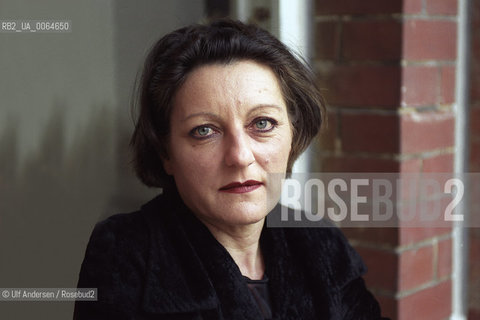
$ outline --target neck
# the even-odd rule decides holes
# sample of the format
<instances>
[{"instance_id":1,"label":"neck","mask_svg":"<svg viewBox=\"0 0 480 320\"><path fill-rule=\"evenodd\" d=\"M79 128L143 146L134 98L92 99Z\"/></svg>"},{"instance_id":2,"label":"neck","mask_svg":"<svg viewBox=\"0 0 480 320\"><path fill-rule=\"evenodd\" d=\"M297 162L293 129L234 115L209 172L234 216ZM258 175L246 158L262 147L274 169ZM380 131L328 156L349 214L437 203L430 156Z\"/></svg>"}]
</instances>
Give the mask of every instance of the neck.
<instances>
[{"instance_id":1,"label":"neck","mask_svg":"<svg viewBox=\"0 0 480 320\"><path fill-rule=\"evenodd\" d=\"M213 235L225 248L229 253L239 268L242 274L253 280L263 279L263 276L265 267L259 243L261 232L263 228L264 220L263 218L262 220L252 224L247 225L224 228L204 221L204 223Z\"/></svg>"}]
</instances>

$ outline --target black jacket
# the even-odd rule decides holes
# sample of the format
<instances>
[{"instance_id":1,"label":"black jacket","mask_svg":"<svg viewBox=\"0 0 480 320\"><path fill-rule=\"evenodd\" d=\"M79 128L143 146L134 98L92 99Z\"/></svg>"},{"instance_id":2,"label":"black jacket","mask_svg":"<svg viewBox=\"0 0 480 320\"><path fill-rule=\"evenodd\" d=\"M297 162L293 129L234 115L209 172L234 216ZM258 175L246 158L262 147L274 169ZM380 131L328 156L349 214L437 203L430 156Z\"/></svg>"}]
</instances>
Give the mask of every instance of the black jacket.
<instances>
[{"instance_id":1,"label":"black jacket","mask_svg":"<svg viewBox=\"0 0 480 320\"><path fill-rule=\"evenodd\" d=\"M80 320L111 319L219 319L234 320L263 319L237 266L229 254L182 202L177 194L167 194L154 198L136 213L115 215L97 224L91 236L80 272L78 287L98 288L98 302L75 302L74 318ZM349 245L339 230L335 228L263 228L260 240L269 286L274 319L306 320L311 319L380 319L380 310L375 299L366 289L361 275L366 271L360 257Z\"/></svg>"}]
</instances>

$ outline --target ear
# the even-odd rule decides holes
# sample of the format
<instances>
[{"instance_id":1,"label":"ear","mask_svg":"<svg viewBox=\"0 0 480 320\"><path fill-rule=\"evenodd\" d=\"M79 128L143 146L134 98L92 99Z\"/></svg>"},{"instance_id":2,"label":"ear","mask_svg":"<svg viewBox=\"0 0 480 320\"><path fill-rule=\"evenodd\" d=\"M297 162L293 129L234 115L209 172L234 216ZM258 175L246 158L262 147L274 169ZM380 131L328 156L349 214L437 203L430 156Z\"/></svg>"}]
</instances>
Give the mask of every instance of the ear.
<instances>
[{"instance_id":1,"label":"ear","mask_svg":"<svg viewBox=\"0 0 480 320\"><path fill-rule=\"evenodd\" d=\"M162 164L165 172L169 175L173 175L173 168L172 161L170 159L162 158Z\"/></svg>"},{"instance_id":2,"label":"ear","mask_svg":"<svg viewBox=\"0 0 480 320\"><path fill-rule=\"evenodd\" d=\"M173 161L170 159L169 154L169 146L168 142L166 142L163 147L158 152L158 156L160 159L164 170L167 174L168 175L173 175Z\"/></svg>"}]
</instances>

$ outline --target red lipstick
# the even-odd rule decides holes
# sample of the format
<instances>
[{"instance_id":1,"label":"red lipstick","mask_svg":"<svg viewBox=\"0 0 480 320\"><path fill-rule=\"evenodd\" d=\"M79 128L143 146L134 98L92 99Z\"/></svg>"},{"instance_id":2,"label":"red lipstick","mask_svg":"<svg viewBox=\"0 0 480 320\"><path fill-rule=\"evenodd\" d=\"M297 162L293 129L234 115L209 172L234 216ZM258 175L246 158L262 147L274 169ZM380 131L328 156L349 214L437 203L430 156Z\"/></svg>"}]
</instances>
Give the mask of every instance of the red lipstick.
<instances>
[{"instance_id":1,"label":"red lipstick","mask_svg":"<svg viewBox=\"0 0 480 320\"><path fill-rule=\"evenodd\" d=\"M255 180L248 180L242 183L238 182L234 182L226 185L220 188L219 190L223 192L232 193L245 193L250 192L258 188L264 184L260 182Z\"/></svg>"}]
</instances>

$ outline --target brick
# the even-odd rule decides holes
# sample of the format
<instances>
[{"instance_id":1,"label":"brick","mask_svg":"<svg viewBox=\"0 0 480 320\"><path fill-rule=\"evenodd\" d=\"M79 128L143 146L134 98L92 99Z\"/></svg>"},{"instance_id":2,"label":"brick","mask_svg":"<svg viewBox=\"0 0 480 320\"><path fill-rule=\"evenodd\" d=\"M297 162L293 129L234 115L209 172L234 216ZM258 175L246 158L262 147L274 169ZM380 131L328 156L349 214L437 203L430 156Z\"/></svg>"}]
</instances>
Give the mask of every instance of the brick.
<instances>
[{"instance_id":1,"label":"brick","mask_svg":"<svg viewBox=\"0 0 480 320\"><path fill-rule=\"evenodd\" d=\"M433 280L434 273L433 262L433 246L427 246L422 248L406 251L401 253L399 259L399 291L411 290L427 283Z\"/></svg>"},{"instance_id":2,"label":"brick","mask_svg":"<svg viewBox=\"0 0 480 320\"><path fill-rule=\"evenodd\" d=\"M367 158L363 157L363 158L352 156L334 156L323 158L322 163L321 170L327 172L398 172L399 168L399 162L394 160L389 159L375 158L374 156Z\"/></svg>"},{"instance_id":3,"label":"brick","mask_svg":"<svg viewBox=\"0 0 480 320\"><path fill-rule=\"evenodd\" d=\"M479 41L480 37L480 35L476 31L480 29L480 4L476 1L472 1L471 20L471 24L472 38L471 38L474 43ZM477 58L479 56L473 55Z\"/></svg>"},{"instance_id":4,"label":"brick","mask_svg":"<svg viewBox=\"0 0 480 320\"><path fill-rule=\"evenodd\" d=\"M473 215L470 215L470 218L469 225L475 228L477 229L470 229L470 231L475 230L480 230L480 216L477 214ZM470 197L470 207L473 213L474 212L480 212L480 199L477 195L476 197ZM470 194L476 194L474 195L480 194L480 182L479 184L478 179L477 177L477 182L475 186L471 190Z\"/></svg>"},{"instance_id":5,"label":"brick","mask_svg":"<svg viewBox=\"0 0 480 320\"><path fill-rule=\"evenodd\" d=\"M446 104L451 104L455 102L455 66L446 66L441 68L441 98L440 102Z\"/></svg>"},{"instance_id":6,"label":"brick","mask_svg":"<svg viewBox=\"0 0 480 320\"><path fill-rule=\"evenodd\" d=\"M471 108L470 113L470 133L472 137L476 137L480 138L480 106L475 108Z\"/></svg>"},{"instance_id":7,"label":"brick","mask_svg":"<svg viewBox=\"0 0 480 320\"><path fill-rule=\"evenodd\" d=\"M478 239L480 239L480 228L472 228L470 231L469 235L473 238ZM478 251L478 254L480 254L480 251ZM480 261L480 255L479 257L479 263Z\"/></svg>"},{"instance_id":8,"label":"brick","mask_svg":"<svg viewBox=\"0 0 480 320\"><path fill-rule=\"evenodd\" d=\"M479 305L480 305L480 301L478 301L476 305L471 305L470 309L468 311L468 320L480 320L480 309L476 309L476 306Z\"/></svg>"},{"instance_id":9,"label":"brick","mask_svg":"<svg viewBox=\"0 0 480 320\"><path fill-rule=\"evenodd\" d=\"M472 47L472 58L473 56L474 60L477 60L480 54L479 48L480 40L480 34L479 36L476 32L475 34L471 35ZM478 30L480 27L480 18L479 20L476 27L472 28L474 30Z\"/></svg>"},{"instance_id":10,"label":"brick","mask_svg":"<svg viewBox=\"0 0 480 320\"><path fill-rule=\"evenodd\" d=\"M473 29L471 30L478 30L479 27L480 29L480 3L477 1L471 1L472 5L472 11L471 9L472 17L471 15L472 27Z\"/></svg>"},{"instance_id":11,"label":"brick","mask_svg":"<svg viewBox=\"0 0 480 320\"><path fill-rule=\"evenodd\" d=\"M480 176L476 173L475 183L473 183L469 186L470 194L470 207L472 212L480 212L480 197L476 196L480 194ZM470 215L469 225L478 229L471 229L471 233L474 230L480 230L480 219L480 215L476 214L472 214L474 215Z\"/></svg>"},{"instance_id":12,"label":"brick","mask_svg":"<svg viewBox=\"0 0 480 320\"><path fill-rule=\"evenodd\" d=\"M399 117L396 115L370 114L365 113L363 114L345 114L341 115L341 129L340 133L342 144L342 150L348 152L366 152L389 153L395 153L399 151Z\"/></svg>"},{"instance_id":13,"label":"brick","mask_svg":"<svg viewBox=\"0 0 480 320\"><path fill-rule=\"evenodd\" d=\"M330 105L342 107L365 107L369 108L373 107L384 108L398 108L400 101L400 66L380 66L364 65L350 66L340 65L342 66L327 67L321 68L318 72L319 83L320 87L326 88L325 96Z\"/></svg>"},{"instance_id":14,"label":"brick","mask_svg":"<svg viewBox=\"0 0 480 320\"><path fill-rule=\"evenodd\" d=\"M478 63L480 58L480 36L476 34L471 36L471 58L473 63ZM479 27L476 28L476 30L480 29L480 25L479 23Z\"/></svg>"},{"instance_id":15,"label":"brick","mask_svg":"<svg viewBox=\"0 0 480 320\"><path fill-rule=\"evenodd\" d=\"M406 14L417 14L421 13L422 9L422 1L424 0L404 0L403 3L403 12Z\"/></svg>"},{"instance_id":16,"label":"brick","mask_svg":"<svg viewBox=\"0 0 480 320\"><path fill-rule=\"evenodd\" d=\"M399 172L406 173L421 172L422 164L422 159L415 159L405 160L400 162L392 159L377 158L373 155L368 158L363 158L352 156L336 156L326 157L322 159L322 171L331 172L371 172L388 173Z\"/></svg>"},{"instance_id":17,"label":"brick","mask_svg":"<svg viewBox=\"0 0 480 320\"><path fill-rule=\"evenodd\" d=\"M397 302L395 298L385 296L380 294L376 294L375 296L380 306L383 318L384 317L386 317L392 320L396 320L397 318Z\"/></svg>"},{"instance_id":18,"label":"brick","mask_svg":"<svg viewBox=\"0 0 480 320\"><path fill-rule=\"evenodd\" d=\"M450 153L448 154L444 154L436 156L431 158L427 158L423 160L423 172L428 173L449 173L453 172L454 168L454 155Z\"/></svg>"},{"instance_id":19,"label":"brick","mask_svg":"<svg viewBox=\"0 0 480 320\"><path fill-rule=\"evenodd\" d=\"M471 38L472 44L471 42L472 50L472 57L474 62L478 64L479 63L480 55L480 34L477 33L471 36ZM479 30L480 28L480 18L477 25L477 27L472 30Z\"/></svg>"},{"instance_id":20,"label":"brick","mask_svg":"<svg viewBox=\"0 0 480 320\"><path fill-rule=\"evenodd\" d=\"M354 240L358 242L375 243L389 246L394 248L398 243L398 235L399 231L398 228L342 228L342 231L346 237L350 240Z\"/></svg>"},{"instance_id":21,"label":"brick","mask_svg":"<svg viewBox=\"0 0 480 320\"><path fill-rule=\"evenodd\" d=\"M456 15L457 13L457 0L426 0L426 10L428 14L439 15Z\"/></svg>"},{"instance_id":22,"label":"brick","mask_svg":"<svg viewBox=\"0 0 480 320\"><path fill-rule=\"evenodd\" d=\"M422 228L408 227L404 227L399 229L399 245L406 245L411 244L434 237L451 233L451 228Z\"/></svg>"},{"instance_id":23,"label":"brick","mask_svg":"<svg viewBox=\"0 0 480 320\"><path fill-rule=\"evenodd\" d=\"M451 113L429 112L423 112L425 113L410 114L402 116L401 121L401 147L402 153L415 153L442 148L445 148L454 146L454 126L455 124L453 115Z\"/></svg>"},{"instance_id":24,"label":"brick","mask_svg":"<svg viewBox=\"0 0 480 320\"><path fill-rule=\"evenodd\" d=\"M399 304L398 311L399 309L398 320L408 320L415 319L430 320L447 319L451 312L451 281L445 281L434 286L405 297L399 300Z\"/></svg>"},{"instance_id":25,"label":"brick","mask_svg":"<svg viewBox=\"0 0 480 320\"><path fill-rule=\"evenodd\" d=\"M476 234L480 229L476 228L477 229L473 229L470 235L469 270L469 304L472 310L477 311L480 316L480 237Z\"/></svg>"},{"instance_id":26,"label":"brick","mask_svg":"<svg viewBox=\"0 0 480 320\"><path fill-rule=\"evenodd\" d=\"M383 0L371 0L367 1L349 0L316 0L316 12L318 15L335 14L379 14L402 13L402 0L391 0L387 1Z\"/></svg>"},{"instance_id":27,"label":"brick","mask_svg":"<svg viewBox=\"0 0 480 320\"><path fill-rule=\"evenodd\" d=\"M480 140L476 141L471 141L470 144L470 171L473 172L480 172Z\"/></svg>"},{"instance_id":28,"label":"brick","mask_svg":"<svg viewBox=\"0 0 480 320\"><path fill-rule=\"evenodd\" d=\"M480 3L477 1L472 1L472 22L479 23L480 23ZM477 24L476 26L478 26Z\"/></svg>"},{"instance_id":29,"label":"brick","mask_svg":"<svg viewBox=\"0 0 480 320\"><path fill-rule=\"evenodd\" d=\"M404 107L415 107L419 106L432 105L437 102L439 77L438 70L436 67L424 67L410 66L403 69L402 80L402 100L401 105Z\"/></svg>"},{"instance_id":30,"label":"brick","mask_svg":"<svg viewBox=\"0 0 480 320\"><path fill-rule=\"evenodd\" d=\"M348 60L398 60L401 56L401 49L402 27L399 22L390 20L384 21L359 21L345 22L343 26L342 47L343 48L342 57Z\"/></svg>"},{"instance_id":31,"label":"brick","mask_svg":"<svg viewBox=\"0 0 480 320\"><path fill-rule=\"evenodd\" d=\"M398 256L393 252L389 252L380 250L358 247L356 249L364 261L369 271L363 276L369 288L379 289L383 291L396 292L397 288L397 284Z\"/></svg>"},{"instance_id":32,"label":"brick","mask_svg":"<svg viewBox=\"0 0 480 320\"><path fill-rule=\"evenodd\" d=\"M476 178L472 179L473 180L477 181L473 183L469 186L470 202L470 208L471 212L480 212L480 197L476 196L480 194L480 177L477 173ZM472 227L471 231L474 230L480 230L480 229L472 229L475 228L480 228L480 215L476 214L472 214L469 218L470 218L468 224Z\"/></svg>"},{"instance_id":33,"label":"brick","mask_svg":"<svg viewBox=\"0 0 480 320\"><path fill-rule=\"evenodd\" d=\"M473 13L472 15L472 19L480 21L480 2L476 1L471 1L472 3L472 9Z\"/></svg>"},{"instance_id":34,"label":"brick","mask_svg":"<svg viewBox=\"0 0 480 320\"><path fill-rule=\"evenodd\" d=\"M422 160L417 158L418 159L412 159L401 161L400 172L405 173L411 173L420 172L422 167Z\"/></svg>"},{"instance_id":35,"label":"brick","mask_svg":"<svg viewBox=\"0 0 480 320\"><path fill-rule=\"evenodd\" d=\"M438 250L437 273L437 278L441 278L451 276L452 272L452 240L450 239L439 241L438 246Z\"/></svg>"},{"instance_id":36,"label":"brick","mask_svg":"<svg viewBox=\"0 0 480 320\"><path fill-rule=\"evenodd\" d=\"M469 248L469 253L470 273L471 277L476 277L476 278L480 277L480 236L477 234L480 230L479 228L472 228L469 237L470 241Z\"/></svg>"},{"instance_id":37,"label":"brick","mask_svg":"<svg viewBox=\"0 0 480 320\"><path fill-rule=\"evenodd\" d=\"M471 101L480 101L480 63L473 63L471 67L471 72L470 81L471 79L470 88L470 97Z\"/></svg>"},{"instance_id":38,"label":"brick","mask_svg":"<svg viewBox=\"0 0 480 320\"><path fill-rule=\"evenodd\" d=\"M405 21L403 35L404 33L404 51L403 55L405 60L455 60L456 56L456 23L451 21L425 20L419 20L414 19Z\"/></svg>"},{"instance_id":39,"label":"brick","mask_svg":"<svg viewBox=\"0 0 480 320\"><path fill-rule=\"evenodd\" d=\"M338 52L339 44L339 22L320 22L316 24L315 45L315 57L318 59L330 59L332 60L337 58L339 54Z\"/></svg>"},{"instance_id":40,"label":"brick","mask_svg":"<svg viewBox=\"0 0 480 320\"><path fill-rule=\"evenodd\" d=\"M319 146L320 150L335 150L335 141L337 134L336 135L337 129L337 124L338 122L336 113L330 111L327 116L326 121L322 125L322 130L319 137Z\"/></svg>"},{"instance_id":41,"label":"brick","mask_svg":"<svg viewBox=\"0 0 480 320\"><path fill-rule=\"evenodd\" d=\"M431 237L434 230L449 230L453 222L446 220L446 209L452 200L451 197L444 196L443 191L443 185L438 181L436 190L432 190L431 185L423 186L417 186L412 190L415 192L405 191L405 186L401 192L409 192L400 196L401 200L410 202L399 204L395 213L398 217L398 221L396 221L401 228L418 228L414 231L422 235L422 231ZM439 199L439 195L444 197Z\"/></svg>"}]
</instances>

